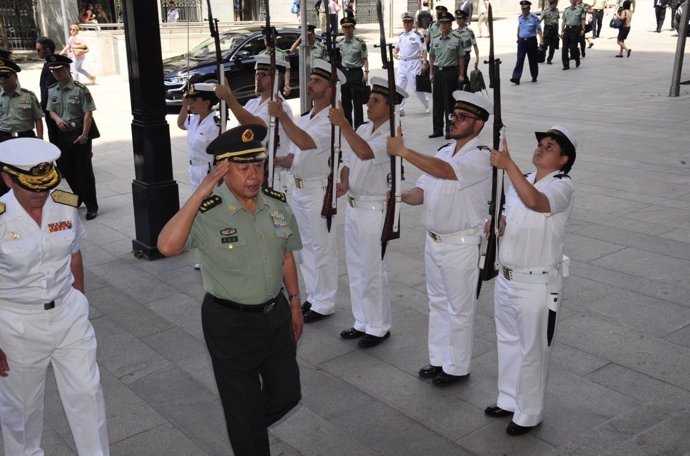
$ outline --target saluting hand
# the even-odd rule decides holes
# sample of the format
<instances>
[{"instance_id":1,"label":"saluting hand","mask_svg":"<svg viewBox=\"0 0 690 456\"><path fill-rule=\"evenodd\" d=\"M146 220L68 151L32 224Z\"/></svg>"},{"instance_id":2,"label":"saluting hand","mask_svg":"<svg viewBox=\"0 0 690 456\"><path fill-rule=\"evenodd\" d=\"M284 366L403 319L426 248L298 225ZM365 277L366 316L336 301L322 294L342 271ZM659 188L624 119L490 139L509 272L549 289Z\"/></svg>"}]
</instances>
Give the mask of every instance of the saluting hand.
<instances>
[{"instance_id":1,"label":"saluting hand","mask_svg":"<svg viewBox=\"0 0 690 456\"><path fill-rule=\"evenodd\" d=\"M207 174L199 185L195 193L197 192L201 193L204 197L210 195L214 190L218 186L222 183L224 177L228 172L231 164L226 160L222 160L214 166L212 170Z\"/></svg>"},{"instance_id":2,"label":"saluting hand","mask_svg":"<svg viewBox=\"0 0 690 456\"><path fill-rule=\"evenodd\" d=\"M0 377L7 377L10 369L9 366L5 353L0 349Z\"/></svg>"}]
</instances>

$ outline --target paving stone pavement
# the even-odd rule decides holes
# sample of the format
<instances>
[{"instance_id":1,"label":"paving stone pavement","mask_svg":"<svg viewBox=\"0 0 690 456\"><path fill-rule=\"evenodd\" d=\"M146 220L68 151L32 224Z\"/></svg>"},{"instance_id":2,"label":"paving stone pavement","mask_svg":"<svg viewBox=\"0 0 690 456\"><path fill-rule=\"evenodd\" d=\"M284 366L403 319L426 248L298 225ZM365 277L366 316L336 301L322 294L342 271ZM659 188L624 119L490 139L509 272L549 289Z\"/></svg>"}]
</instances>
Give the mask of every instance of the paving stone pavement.
<instances>
[{"instance_id":1,"label":"paving stone pavement","mask_svg":"<svg viewBox=\"0 0 690 456\"><path fill-rule=\"evenodd\" d=\"M578 156L572 174L576 187L575 210L569 225L566 252L573 259L557 331L543 425L530 434L515 439L505 434L506 419L485 418L481 410L495 401L497 368L491 284L485 284L479 302L472 374L467 382L441 390L417 378L416 370L427 362L427 324L420 208L405 207L402 212L402 237L389 245L387 254L394 302L392 336L384 345L365 351L337 336L340 330L351 325L342 235L339 239L340 287L335 316L307 326L298 350L304 396L300 406L270 430L274 455L690 455L690 255L689 86L681 86L681 97L668 98L676 39L672 32L655 33L653 8L639 5L628 42L633 51L630 59L616 59L615 31L607 26L579 69L562 72L560 64L540 65L539 83L529 83L527 65L521 86L508 83L515 60L515 16L496 21L497 54L502 60L503 116L510 150L524 170L529 170L535 130L562 123L578 134ZM87 289L99 345L99 360L107 405L112 456L204 456L232 454L200 326L200 303L203 291L194 253L152 262L136 259L131 253L134 230L131 190L133 169L128 82L116 76L101 78L91 89L99 110L94 113L103 135L93 149L101 211L97 219L86 223L89 235L83 246ZM76 454L52 376L47 386L44 440L46 455L57 456ZM445 141L429 139L431 118L413 97L402 120L407 140L413 148L432 154ZM183 200L189 193L185 137L172 114L167 116L172 140L175 175ZM37 89L40 65L26 65L19 79L26 88ZM372 74L383 76L377 51L371 48ZM420 172L408 164L405 187L412 186ZM361 27L372 45L379 37L374 25ZM487 145L492 141L489 124L481 136ZM479 39L480 51L485 58L489 40ZM336 226L342 232L342 214ZM681 80L690 79L687 68Z\"/></svg>"}]
</instances>

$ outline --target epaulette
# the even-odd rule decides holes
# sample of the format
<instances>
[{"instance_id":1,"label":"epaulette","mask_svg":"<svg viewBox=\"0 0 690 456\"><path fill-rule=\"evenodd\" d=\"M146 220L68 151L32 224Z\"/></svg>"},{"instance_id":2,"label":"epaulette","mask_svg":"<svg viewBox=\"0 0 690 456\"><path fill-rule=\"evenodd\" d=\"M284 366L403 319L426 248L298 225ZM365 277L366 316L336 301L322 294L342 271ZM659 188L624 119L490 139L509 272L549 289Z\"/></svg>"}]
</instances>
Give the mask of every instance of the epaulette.
<instances>
[{"instance_id":1,"label":"epaulette","mask_svg":"<svg viewBox=\"0 0 690 456\"><path fill-rule=\"evenodd\" d=\"M217 195L211 195L203 200L199 207L199 211L203 213L221 204L222 204L222 198Z\"/></svg>"},{"instance_id":2,"label":"epaulette","mask_svg":"<svg viewBox=\"0 0 690 456\"><path fill-rule=\"evenodd\" d=\"M419 38L423 39L424 38L422 34L416 30L413 30L415 34L417 34Z\"/></svg>"},{"instance_id":3,"label":"epaulette","mask_svg":"<svg viewBox=\"0 0 690 456\"><path fill-rule=\"evenodd\" d=\"M570 179L572 178L568 175L564 173L560 174L554 175L554 178L561 179L565 177L566 178Z\"/></svg>"},{"instance_id":4,"label":"epaulette","mask_svg":"<svg viewBox=\"0 0 690 456\"><path fill-rule=\"evenodd\" d=\"M4 214L6 211L6 207L5 203L0 202L0 215Z\"/></svg>"},{"instance_id":5,"label":"epaulette","mask_svg":"<svg viewBox=\"0 0 690 456\"><path fill-rule=\"evenodd\" d=\"M359 36L355 35L354 37L353 35L354 39L355 39L366 44L365 40Z\"/></svg>"},{"instance_id":6,"label":"epaulette","mask_svg":"<svg viewBox=\"0 0 690 456\"><path fill-rule=\"evenodd\" d=\"M77 208L79 204L79 198L76 194L62 190L56 190L51 193L51 197L54 202L65 205Z\"/></svg>"},{"instance_id":7,"label":"epaulette","mask_svg":"<svg viewBox=\"0 0 690 456\"><path fill-rule=\"evenodd\" d=\"M483 145L481 145L477 146L478 149L483 150L491 150L491 148L487 146Z\"/></svg>"},{"instance_id":8,"label":"epaulette","mask_svg":"<svg viewBox=\"0 0 690 456\"><path fill-rule=\"evenodd\" d=\"M78 81L74 81L74 84L78 87L82 88L83 89L87 89L85 85L82 83Z\"/></svg>"},{"instance_id":9,"label":"epaulette","mask_svg":"<svg viewBox=\"0 0 690 456\"><path fill-rule=\"evenodd\" d=\"M301 114L301 118L302 117L309 114L311 111L311 109L308 110Z\"/></svg>"},{"instance_id":10,"label":"epaulette","mask_svg":"<svg viewBox=\"0 0 690 456\"><path fill-rule=\"evenodd\" d=\"M57 81L56 83L52 84L49 86L47 87L50 89L58 85Z\"/></svg>"},{"instance_id":11,"label":"epaulette","mask_svg":"<svg viewBox=\"0 0 690 456\"><path fill-rule=\"evenodd\" d=\"M286 196L285 194L266 187L262 187L262 190L263 194L267 196L278 200L284 203L287 202Z\"/></svg>"},{"instance_id":12,"label":"epaulette","mask_svg":"<svg viewBox=\"0 0 690 456\"><path fill-rule=\"evenodd\" d=\"M26 89L22 87L21 90L29 94L34 95L36 94L32 91L28 89Z\"/></svg>"},{"instance_id":13,"label":"epaulette","mask_svg":"<svg viewBox=\"0 0 690 456\"><path fill-rule=\"evenodd\" d=\"M447 146L451 144L452 143L447 143L443 145L436 150L439 151Z\"/></svg>"}]
</instances>

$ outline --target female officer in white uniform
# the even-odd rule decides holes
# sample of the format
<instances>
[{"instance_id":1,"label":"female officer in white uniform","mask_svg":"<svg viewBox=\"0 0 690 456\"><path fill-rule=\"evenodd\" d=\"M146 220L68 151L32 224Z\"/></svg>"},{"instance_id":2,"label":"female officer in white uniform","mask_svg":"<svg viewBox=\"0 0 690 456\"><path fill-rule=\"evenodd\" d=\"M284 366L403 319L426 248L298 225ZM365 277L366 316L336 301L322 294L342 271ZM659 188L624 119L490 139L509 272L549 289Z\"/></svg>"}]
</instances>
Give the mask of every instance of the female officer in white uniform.
<instances>
[{"instance_id":1,"label":"female officer in white uniform","mask_svg":"<svg viewBox=\"0 0 690 456\"><path fill-rule=\"evenodd\" d=\"M494 299L498 357L498 403L485 409L485 414L492 417L513 416L506 430L509 435L520 435L528 432L542 421L551 345L553 340L557 312L564 274L563 255L565 228L572 210L573 196L572 182L568 174L576 157L576 142L573 135L565 127L555 126L545 132L535 132L538 142L532 161L536 168L535 172L524 175L512 160L505 143L500 151L492 150L491 161L494 166L505 170L513 186L506 194L503 238L499 250L500 268L495 284Z\"/></svg>"}]
</instances>

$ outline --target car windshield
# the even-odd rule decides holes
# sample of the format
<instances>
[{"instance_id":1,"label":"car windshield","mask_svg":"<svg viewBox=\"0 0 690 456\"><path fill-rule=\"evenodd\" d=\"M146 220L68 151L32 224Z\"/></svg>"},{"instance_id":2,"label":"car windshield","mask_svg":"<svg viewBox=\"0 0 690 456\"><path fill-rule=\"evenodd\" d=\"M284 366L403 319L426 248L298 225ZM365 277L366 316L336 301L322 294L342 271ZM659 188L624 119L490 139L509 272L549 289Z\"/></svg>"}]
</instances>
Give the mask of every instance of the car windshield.
<instances>
[{"instance_id":1,"label":"car windshield","mask_svg":"<svg viewBox=\"0 0 690 456\"><path fill-rule=\"evenodd\" d=\"M192 49L189 54L189 58L193 60L206 60L215 58L215 43L213 38L211 37L201 43ZM246 38L242 35L229 35L221 35L220 42L221 52L224 58L242 42Z\"/></svg>"}]
</instances>

